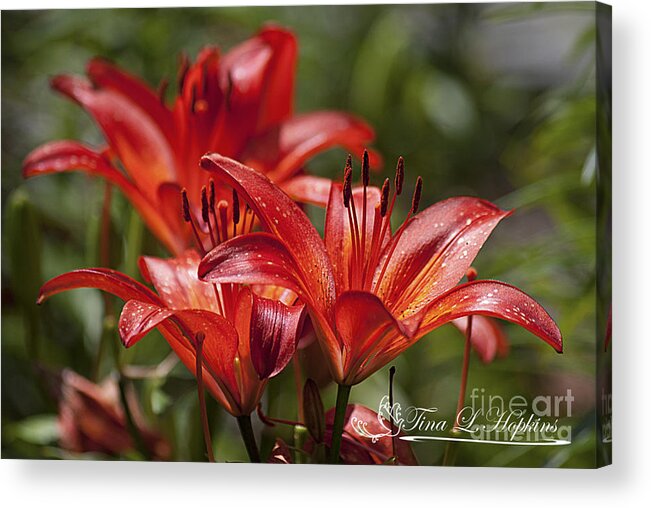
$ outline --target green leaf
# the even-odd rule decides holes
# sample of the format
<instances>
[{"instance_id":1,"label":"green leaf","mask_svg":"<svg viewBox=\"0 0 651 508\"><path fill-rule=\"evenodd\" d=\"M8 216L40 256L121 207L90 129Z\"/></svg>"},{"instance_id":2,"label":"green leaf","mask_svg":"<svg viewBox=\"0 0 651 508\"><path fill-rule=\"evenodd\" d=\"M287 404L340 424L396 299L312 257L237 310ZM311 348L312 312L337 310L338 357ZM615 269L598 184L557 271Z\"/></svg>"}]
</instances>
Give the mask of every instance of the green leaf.
<instances>
[{"instance_id":1,"label":"green leaf","mask_svg":"<svg viewBox=\"0 0 651 508\"><path fill-rule=\"evenodd\" d=\"M5 437L9 440L14 440L18 439L31 444L42 445L50 444L58 440L59 436L59 432L56 415L36 415L10 425L5 428Z\"/></svg>"},{"instance_id":2,"label":"green leaf","mask_svg":"<svg viewBox=\"0 0 651 508\"><path fill-rule=\"evenodd\" d=\"M10 196L6 209L6 218L7 234L10 264L10 274L13 294L20 304L26 307L34 307L40 286L42 282L41 269L41 249L42 241L38 215L26 192L19 188Z\"/></svg>"}]
</instances>

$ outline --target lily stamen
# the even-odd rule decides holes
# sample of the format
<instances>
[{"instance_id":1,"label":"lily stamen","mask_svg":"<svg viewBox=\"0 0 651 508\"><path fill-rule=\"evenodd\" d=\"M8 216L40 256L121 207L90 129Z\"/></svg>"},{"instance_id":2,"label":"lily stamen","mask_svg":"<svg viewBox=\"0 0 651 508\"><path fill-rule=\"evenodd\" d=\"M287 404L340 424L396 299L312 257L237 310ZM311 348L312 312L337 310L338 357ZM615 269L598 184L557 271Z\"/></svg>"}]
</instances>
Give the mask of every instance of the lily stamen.
<instances>
[{"instance_id":1,"label":"lily stamen","mask_svg":"<svg viewBox=\"0 0 651 508\"><path fill-rule=\"evenodd\" d=\"M342 192L343 196L344 206L347 210L352 248L352 254L349 266L349 288L368 289L374 284L377 292L390 260L404 230L412 217L417 213L421 197L423 182L420 175L417 179L412 199L412 205L405 219L392 239L383 267L377 280L367 280L368 274L376 268L382 254L382 248L385 236L390 227L391 216L397 196L401 194L404 181L404 162L401 156L398 161L395 179L396 189L389 205L390 183L386 178L381 190L380 202L375 205L375 209L370 248L366 250L366 211L368 196L369 173L368 158L368 152L364 151L362 167L363 207L361 226L361 231L357 219L352 183L352 168L351 155L347 158Z\"/></svg>"},{"instance_id":2,"label":"lily stamen","mask_svg":"<svg viewBox=\"0 0 651 508\"><path fill-rule=\"evenodd\" d=\"M233 237L237 236L237 226L240 220L240 209L239 198L236 190L233 189L233 227Z\"/></svg>"},{"instance_id":3,"label":"lily stamen","mask_svg":"<svg viewBox=\"0 0 651 508\"><path fill-rule=\"evenodd\" d=\"M348 275L349 281L349 285L352 287L354 279L353 271L355 266L357 266L358 252L358 248L356 240L356 230L353 219L350 203L353 198L352 193L352 171L348 163L349 157L346 164L344 175L343 194L343 200L347 213L349 225L349 229L351 233L352 255L352 265L349 269Z\"/></svg>"},{"instance_id":4,"label":"lily stamen","mask_svg":"<svg viewBox=\"0 0 651 508\"><path fill-rule=\"evenodd\" d=\"M242 225L240 234L244 234L249 233L253 230L255 219L255 215L253 211L249 206L247 202L245 205L244 216L242 220ZM250 215L251 219L250 224L248 221Z\"/></svg>"},{"instance_id":5,"label":"lily stamen","mask_svg":"<svg viewBox=\"0 0 651 508\"><path fill-rule=\"evenodd\" d=\"M353 238L354 244L357 250L356 257L355 267L358 268L358 266L361 261L361 249L359 224L358 221L354 196L352 190L352 159L351 155L348 155L346 163L346 170L348 177L350 191L350 212L352 213L352 217L354 229L352 231L354 236ZM359 270L354 270L354 275L356 275L355 282L358 283L360 278Z\"/></svg>"},{"instance_id":6,"label":"lily stamen","mask_svg":"<svg viewBox=\"0 0 651 508\"><path fill-rule=\"evenodd\" d=\"M360 257L363 268L361 286L363 287L365 283L366 269L366 227L367 205L367 188L369 184L370 175L369 174L369 168L370 170L368 152L365 148L363 155L362 162L362 168L361 175L362 173L363 196L362 218L361 241L360 243L361 249Z\"/></svg>"},{"instance_id":7,"label":"lily stamen","mask_svg":"<svg viewBox=\"0 0 651 508\"><path fill-rule=\"evenodd\" d=\"M184 221L190 224L194 235L197 246L204 256L206 252L202 241L191 214L190 207L187 195L186 189L182 189L181 193L182 195L182 209Z\"/></svg>"},{"instance_id":8,"label":"lily stamen","mask_svg":"<svg viewBox=\"0 0 651 508\"><path fill-rule=\"evenodd\" d=\"M214 182L211 178L209 181L209 210L213 220L215 224L214 232L216 237L217 244L219 244L223 241L221 237L220 228L219 228L217 215L215 209L215 187Z\"/></svg>"},{"instance_id":9,"label":"lily stamen","mask_svg":"<svg viewBox=\"0 0 651 508\"><path fill-rule=\"evenodd\" d=\"M422 178L418 176L414 191L412 198L412 206L403 222L396 233L393 239L389 250L386 256L383 267L376 282L375 289L376 295L380 288L382 280L386 272L391 259L405 229L413 215L417 213L422 192L423 183Z\"/></svg>"},{"instance_id":10,"label":"lily stamen","mask_svg":"<svg viewBox=\"0 0 651 508\"><path fill-rule=\"evenodd\" d=\"M204 185L201 190L201 216L208 229L212 248L214 248L222 242L219 236L219 223L214 208L214 185L211 180L210 198ZM191 224L192 229L198 248L205 254L204 246L191 214L189 201L187 197L187 192L184 188L182 191L183 209L183 216L185 221ZM212 284L220 315L227 316L227 310L226 301L232 294L229 289L228 293L223 285ZM213 227L213 219L215 223ZM211 221L211 214L213 218Z\"/></svg>"},{"instance_id":11,"label":"lily stamen","mask_svg":"<svg viewBox=\"0 0 651 508\"><path fill-rule=\"evenodd\" d=\"M209 205L206 188L207 187L203 186L201 191L202 213L202 218L205 224L207 225L211 242L213 249L217 245L212 226L210 219L210 212Z\"/></svg>"},{"instance_id":12,"label":"lily stamen","mask_svg":"<svg viewBox=\"0 0 651 508\"><path fill-rule=\"evenodd\" d=\"M222 241L226 241L229 237L228 228L227 230L228 224L228 203L224 200L220 200L217 205L217 209L218 215L220 222Z\"/></svg>"},{"instance_id":13,"label":"lily stamen","mask_svg":"<svg viewBox=\"0 0 651 508\"><path fill-rule=\"evenodd\" d=\"M364 267L363 280L362 286L364 290L368 289L372 282L372 277L367 280L368 272L374 268L372 267L377 265L372 263L376 256L376 251L379 252L379 239L382 222L383 219L381 209L381 203L377 203L374 208L374 218L371 242L371 247L368 260Z\"/></svg>"},{"instance_id":14,"label":"lily stamen","mask_svg":"<svg viewBox=\"0 0 651 508\"><path fill-rule=\"evenodd\" d=\"M384 240L386 233L390 226L390 221L396 200L397 196L401 195L404 182L404 160L402 156L400 156L397 163L396 172L394 179L395 189L391 202L385 215L386 218L380 237L381 244Z\"/></svg>"},{"instance_id":15,"label":"lily stamen","mask_svg":"<svg viewBox=\"0 0 651 508\"><path fill-rule=\"evenodd\" d=\"M381 199L380 203L376 204L370 254L366 268L370 272L376 267L381 253L381 249L383 242L383 233L388 204L388 200L390 189L389 179L386 178L381 191ZM372 276L368 281L365 281L363 289L369 289L373 281Z\"/></svg>"}]
</instances>

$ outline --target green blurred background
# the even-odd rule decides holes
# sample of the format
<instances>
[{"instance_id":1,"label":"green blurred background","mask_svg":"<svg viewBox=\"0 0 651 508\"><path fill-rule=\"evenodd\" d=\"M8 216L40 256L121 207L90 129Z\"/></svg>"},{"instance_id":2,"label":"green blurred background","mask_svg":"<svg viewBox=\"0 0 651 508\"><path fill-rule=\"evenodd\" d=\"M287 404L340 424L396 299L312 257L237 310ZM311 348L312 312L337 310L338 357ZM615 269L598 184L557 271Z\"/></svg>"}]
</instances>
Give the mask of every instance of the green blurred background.
<instances>
[{"instance_id":1,"label":"green blurred background","mask_svg":"<svg viewBox=\"0 0 651 508\"><path fill-rule=\"evenodd\" d=\"M33 360L51 369L70 368L89 378L101 379L112 370L115 335L102 341L104 301L98 291L80 290L59 296L41 308L34 305L39 285L47 279L71 269L98 264L98 237L104 183L76 173L22 181L20 170L24 155L45 141L67 138L101 144L101 135L84 111L49 90L48 77L60 73L83 73L86 62L95 55L106 57L156 86L162 77L173 77L182 50L193 56L204 44L217 44L226 49L250 36L266 21L275 21L293 30L299 38L296 110L339 109L364 116L377 130L376 148L384 155L388 177L399 154L405 157L409 185L421 174L424 179L423 207L451 195L477 195L518 211L499 226L475 261L480 277L498 279L517 285L540 301L558 322L566 342L563 356L521 328L504 324L512 347L510 355L487 366L472 357L469 385L503 397L574 393L573 414L561 422L573 424L571 447L512 447L470 444L458 446L457 465L589 467L595 465L595 343L595 273L595 4L583 3L296 7L2 12L2 456L29 458L78 457L57 446L56 406L38 384ZM435 406L449 419L455 409L463 347L462 335L450 325L431 333L396 361L396 398L404 405ZM167 378L135 381L147 418L173 441L175 460L204 460L193 381L185 369L177 366ZM112 204L112 266L135 276L137 253L164 254L122 197L117 195ZM245 452L232 419L212 403L210 411L217 438L219 460L245 460ZM296 410L291 368L270 382L265 405L271 415L294 419ZM154 364L166 357L170 349L160 336L152 336L121 356L121 361L139 365ZM388 367L353 389L351 400L375 408L386 390ZM338 177L346 154L335 149L312 160L307 170L326 176ZM440 464L444 443L417 443L413 448L422 464ZM335 401L331 386L323 392L327 408ZM322 212L310 210L319 228L322 224Z\"/></svg>"}]
</instances>

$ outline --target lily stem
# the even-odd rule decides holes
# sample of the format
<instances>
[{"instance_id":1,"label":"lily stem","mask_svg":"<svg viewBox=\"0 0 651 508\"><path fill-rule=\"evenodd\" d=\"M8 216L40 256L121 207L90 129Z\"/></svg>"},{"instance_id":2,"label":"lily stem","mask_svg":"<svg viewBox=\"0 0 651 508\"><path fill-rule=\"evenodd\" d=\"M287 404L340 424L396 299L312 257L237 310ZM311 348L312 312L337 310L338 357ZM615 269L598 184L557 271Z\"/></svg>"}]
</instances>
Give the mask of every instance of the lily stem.
<instances>
[{"instance_id":1,"label":"lily stem","mask_svg":"<svg viewBox=\"0 0 651 508\"><path fill-rule=\"evenodd\" d=\"M241 435L247 451L249 458L252 463L259 463L261 462L259 453L252 427L250 415L241 415L237 417L237 421Z\"/></svg>"},{"instance_id":2,"label":"lily stem","mask_svg":"<svg viewBox=\"0 0 651 508\"><path fill-rule=\"evenodd\" d=\"M464 351L460 388L455 417L455 424L452 430L452 434L458 433L460 426L460 414L464 406L465 400L471 348L472 322L472 316L468 316L467 320L466 337ZM453 465L456 458L456 448L458 443L453 441L449 441L446 446L444 453L442 466L449 466Z\"/></svg>"},{"instance_id":3,"label":"lily stem","mask_svg":"<svg viewBox=\"0 0 651 508\"><path fill-rule=\"evenodd\" d=\"M209 462L215 462L211 434L207 412L205 397L205 393L203 381L203 342L206 337L202 334L197 334L195 347L196 349L196 375L201 422L206 450Z\"/></svg>"},{"instance_id":4,"label":"lily stem","mask_svg":"<svg viewBox=\"0 0 651 508\"><path fill-rule=\"evenodd\" d=\"M350 393L352 386L340 384L338 387L335 411L335 415L333 424L329 460L330 464L337 464L339 460L339 455L343 431L346 410Z\"/></svg>"},{"instance_id":5,"label":"lily stem","mask_svg":"<svg viewBox=\"0 0 651 508\"><path fill-rule=\"evenodd\" d=\"M118 385L121 404L124 411L127 429L133 441L134 449L140 453L144 460L150 460L150 456L149 452L131 411L128 401L126 383L127 381L120 371L119 375Z\"/></svg>"},{"instance_id":6,"label":"lily stem","mask_svg":"<svg viewBox=\"0 0 651 508\"><path fill-rule=\"evenodd\" d=\"M460 426L460 414L464 406L465 400L469 365L471 349L472 319L472 315L467 318L466 340L465 341L464 354L462 368L461 381L455 419L455 427L457 430Z\"/></svg>"}]
</instances>

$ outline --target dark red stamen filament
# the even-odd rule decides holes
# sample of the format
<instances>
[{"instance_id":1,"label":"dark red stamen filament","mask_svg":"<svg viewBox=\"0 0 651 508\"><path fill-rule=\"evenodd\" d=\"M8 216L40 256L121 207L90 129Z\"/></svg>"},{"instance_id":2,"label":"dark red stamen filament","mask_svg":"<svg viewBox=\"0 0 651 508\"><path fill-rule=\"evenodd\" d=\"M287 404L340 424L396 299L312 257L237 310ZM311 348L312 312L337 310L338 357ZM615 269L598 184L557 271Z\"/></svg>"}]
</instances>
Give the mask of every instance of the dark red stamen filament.
<instances>
[{"instance_id":1,"label":"dark red stamen filament","mask_svg":"<svg viewBox=\"0 0 651 508\"><path fill-rule=\"evenodd\" d=\"M400 227L392 239L382 270L376 282L376 293L379 291L383 277L384 277L392 256L395 251L403 233L412 216L417 213L422 193L422 189L423 183L422 178L418 176L412 198L412 205L405 220ZM398 304L404 300L405 294L402 290L396 290L394 294L403 295L398 301L390 302L392 308L398 308ZM410 282L407 278L400 288L401 289Z\"/></svg>"},{"instance_id":2,"label":"dark red stamen filament","mask_svg":"<svg viewBox=\"0 0 651 508\"><path fill-rule=\"evenodd\" d=\"M362 161L362 182L363 186L362 217L361 242L361 254L360 254L363 264L361 286L364 287L366 278L367 266L365 262L366 258L366 236L367 204L367 189L370 177L369 172L370 169L369 164L369 158L368 151L364 150Z\"/></svg>"},{"instance_id":3,"label":"dark red stamen filament","mask_svg":"<svg viewBox=\"0 0 651 508\"><path fill-rule=\"evenodd\" d=\"M215 182L211 179L208 185L201 188L201 219L205 226L202 230L198 228L197 220L193 215L186 190L182 189L182 213L184 221L190 224L197 248L203 256L206 252L204 242L209 240L209 248L213 248L232 237L237 236L240 228L239 235L252 231L254 223L254 213L247 204L244 209L244 215L241 214L240 201L237 192L233 191L233 203L232 214L229 222L229 205L224 199L216 203ZM214 284L214 291L219 312L222 316L229 316L234 309L235 284L224 284L220 285ZM232 222L232 231L229 230ZM250 214L251 219L247 220ZM241 223L241 228L237 227Z\"/></svg>"},{"instance_id":4,"label":"dark red stamen filament","mask_svg":"<svg viewBox=\"0 0 651 508\"><path fill-rule=\"evenodd\" d=\"M190 207L187 195L187 191L183 188L182 192L183 214L184 220L190 224L195 238L196 243L202 255L205 255L206 251L202 241L191 214Z\"/></svg>"}]
</instances>

